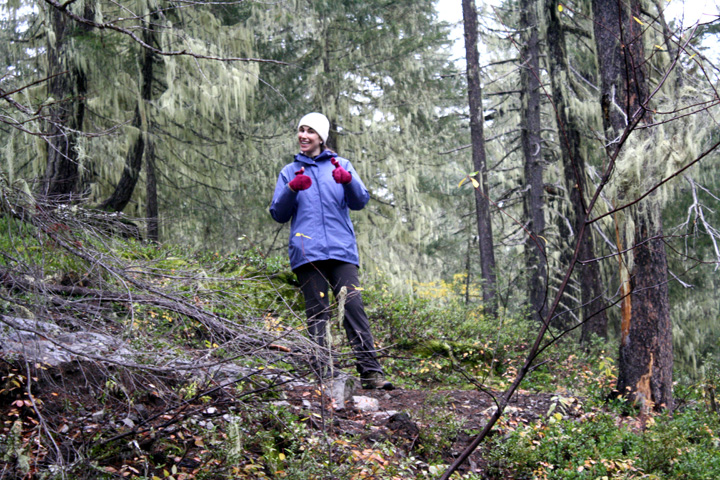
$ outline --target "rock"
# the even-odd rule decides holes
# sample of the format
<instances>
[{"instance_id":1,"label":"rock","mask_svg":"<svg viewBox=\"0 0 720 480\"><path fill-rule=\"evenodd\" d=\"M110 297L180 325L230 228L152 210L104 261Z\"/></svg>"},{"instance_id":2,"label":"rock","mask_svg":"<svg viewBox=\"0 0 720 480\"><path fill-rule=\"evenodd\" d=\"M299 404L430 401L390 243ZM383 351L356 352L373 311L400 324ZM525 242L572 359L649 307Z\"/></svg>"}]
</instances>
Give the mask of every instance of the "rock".
<instances>
[{"instance_id":1,"label":"rock","mask_svg":"<svg viewBox=\"0 0 720 480\"><path fill-rule=\"evenodd\" d=\"M386 425L388 429L392 430L406 438L415 438L419 433L419 429L416 423L412 421L410 417L407 413L401 412L390 417Z\"/></svg>"},{"instance_id":2,"label":"rock","mask_svg":"<svg viewBox=\"0 0 720 480\"><path fill-rule=\"evenodd\" d=\"M340 373L337 377L333 378L330 386L332 399L335 401L335 410L343 410L345 402L350 400L356 392L358 384L356 379L352 376L342 373Z\"/></svg>"},{"instance_id":3,"label":"rock","mask_svg":"<svg viewBox=\"0 0 720 480\"><path fill-rule=\"evenodd\" d=\"M398 411L394 410L389 410L387 411L380 411L373 414L373 417L374 421L381 422L388 419L394 415L398 413Z\"/></svg>"},{"instance_id":4,"label":"rock","mask_svg":"<svg viewBox=\"0 0 720 480\"><path fill-rule=\"evenodd\" d=\"M24 339L31 339L36 337L35 333L25 330L30 330L47 334L58 334L63 330L55 324L33 319L2 316L2 323L0 323L0 336L5 337L10 340L16 340L20 341Z\"/></svg>"},{"instance_id":5,"label":"rock","mask_svg":"<svg viewBox=\"0 0 720 480\"><path fill-rule=\"evenodd\" d=\"M4 355L20 354L28 361L42 363L52 367L56 367L71 362L75 359L84 355L91 357L96 356L104 356L111 360L122 361L132 357L132 352L126 348L122 342L108 335L85 331L72 332L64 330L56 325L44 321L3 316L0 325L0 352ZM47 337L53 338L52 343Z\"/></svg>"},{"instance_id":6,"label":"rock","mask_svg":"<svg viewBox=\"0 0 720 480\"><path fill-rule=\"evenodd\" d=\"M163 353L157 351L156 358L148 361L148 353L153 356L153 352L135 350L132 345L120 337L86 330L74 330L40 319L23 318L0 315L0 357L11 361L22 359L28 363L42 365L43 375L48 378L56 377L83 369L83 376L90 370L96 385L103 385L112 369L106 365L115 363L130 366L137 363L140 367L154 360L161 364L163 369L176 375L174 380L202 385L213 384L222 387L233 387L235 383L249 376L257 376L268 388L281 385L283 389L305 388L309 385L306 379L299 379L273 371L260 370L227 362L219 362L208 368L197 368L198 359L193 357L193 352L165 357ZM334 400L333 404L337 410L343 409L345 402L352 398L358 387L356 378L338 371L338 376L327 382L327 392ZM136 424L148 418L150 414L144 405L138 403L135 407L138 416L127 417ZM162 400L157 392L151 390L148 394L159 404ZM216 407L208 407L204 413L210 416L217 414ZM280 400L287 400L283 392Z\"/></svg>"},{"instance_id":7,"label":"rock","mask_svg":"<svg viewBox=\"0 0 720 480\"><path fill-rule=\"evenodd\" d=\"M504 408L503 414L508 415L516 414L520 409L516 407L508 406ZM497 410L497 406L492 406L487 408L481 412L481 415L490 416L494 414Z\"/></svg>"},{"instance_id":8,"label":"rock","mask_svg":"<svg viewBox=\"0 0 720 480\"><path fill-rule=\"evenodd\" d=\"M354 396L353 399L356 408L361 411L366 412L377 412L379 409L379 401L375 398L363 396Z\"/></svg>"},{"instance_id":9,"label":"rock","mask_svg":"<svg viewBox=\"0 0 720 480\"><path fill-rule=\"evenodd\" d=\"M145 419L148 418L149 414L148 410L146 406L140 403L135 405L134 406L135 410L141 419Z\"/></svg>"}]
</instances>

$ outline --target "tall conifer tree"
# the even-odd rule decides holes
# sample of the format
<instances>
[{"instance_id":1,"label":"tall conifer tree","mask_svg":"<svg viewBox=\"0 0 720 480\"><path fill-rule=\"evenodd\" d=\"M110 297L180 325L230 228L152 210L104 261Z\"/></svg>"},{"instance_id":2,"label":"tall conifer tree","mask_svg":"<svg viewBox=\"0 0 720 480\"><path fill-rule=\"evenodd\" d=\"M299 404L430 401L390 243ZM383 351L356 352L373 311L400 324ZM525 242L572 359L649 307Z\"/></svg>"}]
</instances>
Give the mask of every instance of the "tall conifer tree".
<instances>
[{"instance_id":1,"label":"tall conifer tree","mask_svg":"<svg viewBox=\"0 0 720 480\"><path fill-rule=\"evenodd\" d=\"M573 91L570 87L572 76L569 66L565 30L561 21L557 2L553 0L545 0L543 5L546 21L545 33L548 56L549 76L563 170L563 179L570 206L573 232L576 236L583 232L582 238L576 240L580 242L579 258L582 263L578 266L579 272L582 329L581 342L587 343L593 334L603 337L607 337L607 319L599 261L595 261L595 247L592 228L582 228L589 215L586 205L587 185L587 162L585 158L589 151L582 146L583 134L579 116L569 107Z\"/></svg>"},{"instance_id":2,"label":"tall conifer tree","mask_svg":"<svg viewBox=\"0 0 720 480\"><path fill-rule=\"evenodd\" d=\"M547 310L546 298L547 294L547 276L545 228L545 217L543 171L543 143L541 137L541 100L539 27L536 0L522 0L520 4L521 60L520 68L521 86L521 142L524 159L525 188L524 208L529 234L525 247L529 296L533 310L543 319Z\"/></svg>"},{"instance_id":3,"label":"tall conifer tree","mask_svg":"<svg viewBox=\"0 0 720 480\"><path fill-rule=\"evenodd\" d=\"M647 408L672 408L672 370L673 366L672 335L668 298L668 275L660 206L652 197L645 201L628 207L623 213L630 226L626 231L624 223L619 227L624 235L618 235L618 247L621 257L620 263L623 298L618 383L618 392L641 403ZM642 18L640 0L632 0L628 3L617 1L594 0L595 37L602 88L601 102L608 160L615 161L621 153L621 147L627 135L642 122L649 122L647 73L642 27L637 19ZM656 172L655 157L644 158L646 172ZM620 201L634 203L635 199L620 195Z\"/></svg>"},{"instance_id":4,"label":"tall conifer tree","mask_svg":"<svg viewBox=\"0 0 720 480\"><path fill-rule=\"evenodd\" d=\"M477 223L482 277L483 277L483 300L487 310L491 315L496 313L496 291L497 285L493 235L487 174L487 168L485 152L485 143L483 127L485 117L483 109L478 46L477 12L474 0L462 0L468 87L468 97L473 163L480 179L475 190Z\"/></svg>"}]
</instances>

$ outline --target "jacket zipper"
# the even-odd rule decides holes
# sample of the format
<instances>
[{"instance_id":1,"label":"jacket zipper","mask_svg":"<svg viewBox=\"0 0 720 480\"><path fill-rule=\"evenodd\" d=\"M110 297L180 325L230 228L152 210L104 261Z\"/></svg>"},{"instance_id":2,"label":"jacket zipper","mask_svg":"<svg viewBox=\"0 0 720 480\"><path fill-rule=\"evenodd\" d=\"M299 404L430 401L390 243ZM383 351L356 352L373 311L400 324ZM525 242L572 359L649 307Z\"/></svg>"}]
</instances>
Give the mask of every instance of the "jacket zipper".
<instances>
[{"instance_id":1,"label":"jacket zipper","mask_svg":"<svg viewBox=\"0 0 720 480\"><path fill-rule=\"evenodd\" d=\"M313 169L315 180L318 186L318 195L320 198L321 222L323 230L324 238L323 244L326 249L325 256L329 256L329 240L327 232L326 223L324 220L324 205L322 192L321 183L319 179L319 172L320 166L316 160L313 164L317 167L314 171Z\"/></svg>"}]
</instances>

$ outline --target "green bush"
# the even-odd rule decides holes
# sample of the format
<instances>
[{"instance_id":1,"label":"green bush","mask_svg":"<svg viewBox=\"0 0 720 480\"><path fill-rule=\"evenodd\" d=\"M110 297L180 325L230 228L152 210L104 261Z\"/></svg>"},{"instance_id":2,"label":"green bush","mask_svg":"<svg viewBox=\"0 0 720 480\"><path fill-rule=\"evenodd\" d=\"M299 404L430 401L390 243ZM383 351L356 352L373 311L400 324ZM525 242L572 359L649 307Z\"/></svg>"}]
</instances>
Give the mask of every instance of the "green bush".
<instances>
[{"instance_id":1,"label":"green bush","mask_svg":"<svg viewBox=\"0 0 720 480\"><path fill-rule=\"evenodd\" d=\"M699 408L692 408L675 414L644 418L619 417L615 414L594 409L582 416L580 420L563 418L559 411L533 425L516 429L506 437L493 440L487 449L490 478L532 478L554 480L617 478L640 478L706 480L720 478L720 445L718 417Z\"/></svg>"},{"instance_id":2,"label":"green bush","mask_svg":"<svg viewBox=\"0 0 720 480\"><path fill-rule=\"evenodd\" d=\"M508 436L507 440L499 439L494 441L489 451L492 468L492 478L502 478L511 471L514 478L571 479L596 479L605 476L612 478L622 478L623 474L637 472L633 457L626 454L632 443L632 435L626 430L615 425L615 417L601 412L593 412L583 421L563 420L561 413L555 413L545 420L530 426L517 429Z\"/></svg>"},{"instance_id":3,"label":"green bush","mask_svg":"<svg viewBox=\"0 0 720 480\"><path fill-rule=\"evenodd\" d=\"M465 377L456 373L461 369L470 377L501 386L503 376L511 375L518 366L537 330L537 324L513 317L490 318L485 315L481 307L455 300L441 301L409 295L392 294L384 284L368 287L363 293L366 308L377 344L382 347L391 347L399 353L385 364L407 379L406 386L414 385L422 388L437 384L463 386L467 384Z\"/></svg>"},{"instance_id":4,"label":"green bush","mask_svg":"<svg viewBox=\"0 0 720 480\"><path fill-rule=\"evenodd\" d=\"M720 420L717 415L704 409L701 404L696 404L691 408L677 412L672 416L659 416L653 425L644 432L637 446L638 464L644 471L654 474L661 478L672 478L694 480L707 480L720 478Z\"/></svg>"}]
</instances>

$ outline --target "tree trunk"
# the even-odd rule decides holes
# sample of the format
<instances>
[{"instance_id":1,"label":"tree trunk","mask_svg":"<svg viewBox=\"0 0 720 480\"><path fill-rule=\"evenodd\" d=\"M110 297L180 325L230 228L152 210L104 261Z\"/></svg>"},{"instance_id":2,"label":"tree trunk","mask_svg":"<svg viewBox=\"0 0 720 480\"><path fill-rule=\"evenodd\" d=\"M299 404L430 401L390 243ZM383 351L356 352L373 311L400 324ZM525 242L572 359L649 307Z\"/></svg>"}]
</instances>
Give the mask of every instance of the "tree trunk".
<instances>
[{"instance_id":1,"label":"tree trunk","mask_svg":"<svg viewBox=\"0 0 720 480\"><path fill-rule=\"evenodd\" d=\"M673 408L672 389L672 369L673 365L672 326L669 313L667 274L667 265L662 226L644 218L645 213L639 212L641 220L635 230L636 244L633 250L634 260L631 285L631 314L622 321L617 392L625 394L645 408L658 410Z\"/></svg>"},{"instance_id":2,"label":"tree trunk","mask_svg":"<svg viewBox=\"0 0 720 480\"><path fill-rule=\"evenodd\" d=\"M544 237L545 223L543 199L543 174L540 108L539 55L538 28L536 0L520 0L520 29L522 33L522 44L520 73L521 79L521 141L524 159L525 190L524 201L524 213L527 220L530 236L525 243L525 255L528 274L528 292L531 305L539 320L544 319L547 309L546 299L547 295L547 267Z\"/></svg>"},{"instance_id":3,"label":"tree trunk","mask_svg":"<svg viewBox=\"0 0 720 480\"><path fill-rule=\"evenodd\" d=\"M643 409L672 409L672 367L673 363L672 336L668 299L666 254L662 238L663 230L658 203L651 197L642 204L627 208L623 214L633 218L635 224L633 246L629 251L633 261L621 261L621 270L631 265L632 270L620 274L629 279L623 284L624 298L622 308L621 340L617 391L631 400L639 403ZM642 26L632 18L641 18L640 0L631 0L629 6L619 0L593 0L594 27L601 79L602 97L601 101L608 156L612 158L619 154L616 141L637 116L649 117L642 106L647 97ZM653 158L646 158L644 171L651 175L654 170Z\"/></svg>"},{"instance_id":4,"label":"tree trunk","mask_svg":"<svg viewBox=\"0 0 720 480\"><path fill-rule=\"evenodd\" d=\"M146 210L147 232L147 239L155 242L159 242L159 217L157 193L157 180L155 168L155 161L154 146L153 142L149 139L146 149Z\"/></svg>"},{"instance_id":5,"label":"tree trunk","mask_svg":"<svg viewBox=\"0 0 720 480\"><path fill-rule=\"evenodd\" d=\"M99 207L104 210L115 212L122 212L130 201L137 183L142 165L142 161L145 150L145 133L143 130L140 107L136 107L132 124L138 131L134 140L126 155L126 164L120 179L117 184L111 196L101 203Z\"/></svg>"},{"instance_id":6,"label":"tree trunk","mask_svg":"<svg viewBox=\"0 0 720 480\"><path fill-rule=\"evenodd\" d=\"M462 0L464 31L464 36L466 55L472 153L474 169L478 171L479 181L479 187L475 189L477 220L483 295L483 300L486 311L491 315L496 315L496 270L488 187L486 162L484 145L482 95L480 80L479 53L477 47L478 36L477 29L477 14L474 0Z\"/></svg>"},{"instance_id":7,"label":"tree trunk","mask_svg":"<svg viewBox=\"0 0 720 480\"><path fill-rule=\"evenodd\" d=\"M101 203L100 208L105 210L117 212L123 211L131 199L138 181L148 140L149 119L147 117L148 108L152 99L153 75L153 66L154 56L152 51L144 48L141 66L141 97L140 102L136 107L132 125L138 132L132 144L127 153L125 167L119 181L110 197ZM144 41L149 45L155 44L153 27L145 23L145 29L143 35Z\"/></svg>"},{"instance_id":8,"label":"tree trunk","mask_svg":"<svg viewBox=\"0 0 720 480\"><path fill-rule=\"evenodd\" d=\"M49 122L47 134L47 164L41 192L57 202L70 202L77 191L79 180L79 163L77 149L78 134L82 131L85 111L85 96L87 92L87 79L83 71L70 59L69 38L76 31L89 32L89 27L77 25L61 11L50 7L49 16L54 39L47 46L48 74L48 97L54 99L54 103L49 109Z\"/></svg>"},{"instance_id":9,"label":"tree trunk","mask_svg":"<svg viewBox=\"0 0 720 480\"><path fill-rule=\"evenodd\" d=\"M471 232L468 236L468 242L466 256L466 261L465 268L466 272L465 287L465 298L464 300L466 305L469 305L470 301L471 277L472 254L473 248L472 244L473 240Z\"/></svg>"},{"instance_id":10,"label":"tree trunk","mask_svg":"<svg viewBox=\"0 0 720 480\"><path fill-rule=\"evenodd\" d=\"M577 121L568 107L567 92L566 88L570 72L568 67L565 34L558 15L557 2L553 0L545 0L546 34L548 49L548 61L554 109L559 133L565 185L569 196L574 233L577 235L588 216L585 200L586 191L586 163L581 150L581 136ZM581 343L586 344L594 334L602 338L607 338L607 326L606 303L603 297L602 281L599 263L593 262L578 265L582 308L582 324ZM587 229L585 235L577 240L580 244L578 257L582 261L590 261L595 258L594 239L591 230Z\"/></svg>"}]
</instances>

